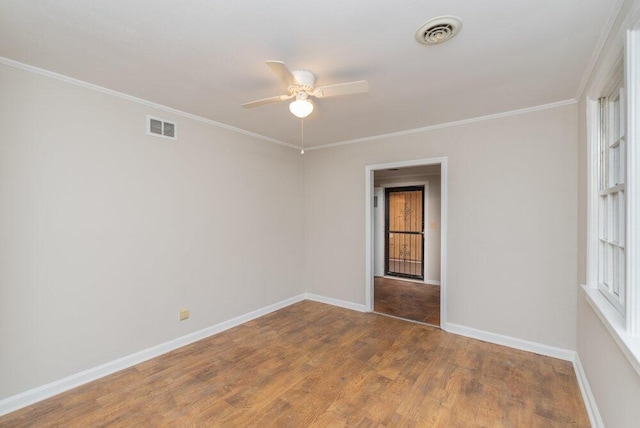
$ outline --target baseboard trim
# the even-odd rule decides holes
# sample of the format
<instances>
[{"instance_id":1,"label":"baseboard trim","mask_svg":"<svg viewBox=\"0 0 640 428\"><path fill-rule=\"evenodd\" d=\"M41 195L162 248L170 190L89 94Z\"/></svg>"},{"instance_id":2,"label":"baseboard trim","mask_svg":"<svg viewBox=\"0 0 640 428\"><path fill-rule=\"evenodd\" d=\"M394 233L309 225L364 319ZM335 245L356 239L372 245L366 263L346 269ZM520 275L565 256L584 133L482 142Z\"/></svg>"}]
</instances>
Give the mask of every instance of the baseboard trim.
<instances>
[{"instance_id":1,"label":"baseboard trim","mask_svg":"<svg viewBox=\"0 0 640 428\"><path fill-rule=\"evenodd\" d=\"M574 357L573 364L574 369L578 382L583 399L590 421L592 427L599 428L603 428L604 424L594 396L590 387L583 367L578 354L576 353Z\"/></svg>"},{"instance_id":2,"label":"baseboard trim","mask_svg":"<svg viewBox=\"0 0 640 428\"><path fill-rule=\"evenodd\" d=\"M305 300L306 294L301 294L220 323L157 345L129 355L83 371L55 381L0 400L0 416L7 414L27 406L116 372L130 367L174 350L237 326L295 303Z\"/></svg>"},{"instance_id":3,"label":"baseboard trim","mask_svg":"<svg viewBox=\"0 0 640 428\"><path fill-rule=\"evenodd\" d=\"M358 304L350 302L328 297L318 295L311 293L306 293L304 297L308 300L327 304L352 310L360 312L366 312L366 307L362 304Z\"/></svg>"},{"instance_id":4,"label":"baseboard trim","mask_svg":"<svg viewBox=\"0 0 640 428\"><path fill-rule=\"evenodd\" d=\"M425 283L431 285L441 286L441 282L439 281L426 279L424 282Z\"/></svg>"},{"instance_id":5,"label":"baseboard trim","mask_svg":"<svg viewBox=\"0 0 640 428\"><path fill-rule=\"evenodd\" d=\"M529 341L499 334L477 329L452 323L447 323L441 328L448 332L480 340L517 349L564 360L574 362L575 351L565 349Z\"/></svg>"}]
</instances>

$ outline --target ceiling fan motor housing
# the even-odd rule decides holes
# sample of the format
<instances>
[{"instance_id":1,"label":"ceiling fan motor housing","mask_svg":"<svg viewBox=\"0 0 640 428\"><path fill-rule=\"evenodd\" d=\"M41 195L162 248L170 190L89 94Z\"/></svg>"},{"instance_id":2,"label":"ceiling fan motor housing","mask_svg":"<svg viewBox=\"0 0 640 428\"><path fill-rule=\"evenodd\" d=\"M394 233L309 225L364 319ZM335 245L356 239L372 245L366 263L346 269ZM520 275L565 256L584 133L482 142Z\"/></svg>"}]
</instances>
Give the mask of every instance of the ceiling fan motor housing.
<instances>
[{"instance_id":1,"label":"ceiling fan motor housing","mask_svg":"<svg viewBox=\"0 0 640 428\"><path fill-rule=\"evenodd\" d=\"M296 82L300 85L292 85L288 87L289 94L294 94L300 91L310 92L314 89L315 85L315 76L312 72L304 70L295 70L290 73L294 76Z\"/></svg>"}]
</instances>

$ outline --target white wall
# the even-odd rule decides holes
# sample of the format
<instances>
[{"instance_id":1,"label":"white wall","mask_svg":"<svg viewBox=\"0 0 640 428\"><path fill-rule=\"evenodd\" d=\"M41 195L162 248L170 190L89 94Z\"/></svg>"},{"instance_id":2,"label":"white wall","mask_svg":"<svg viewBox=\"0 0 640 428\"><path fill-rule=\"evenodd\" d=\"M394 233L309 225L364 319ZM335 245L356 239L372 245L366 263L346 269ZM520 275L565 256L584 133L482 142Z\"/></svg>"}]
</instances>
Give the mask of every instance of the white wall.
<instances>
[{"instance_id":1,"label":"white wall","mask_svg":"<svg viewBox=\"0 0 640 428\"><path fill-rule=\"evenodd\" d=\"M640 416L640 378L633 368L601 321L587 302L582 289L578 297L578 353L590 387L597 404L599 412L606 427L634 428L639 426Z\"/></svg>"},{"instance_id":2,"label":"white wall","mask_svg":"<svg viewBox=\"0 0 640 428\"><path fill-rule=\"evenodd\" d=\"M143 105L0 64L0 399L47 383L302 293L303 203L303 163L297 151L151 108ZM171 141L145 135L145 117L147 113L178 122L178 141ZM191 308L191 319L178 322L180 306Z\"/></svg>"},{"instance_id":3,"label":"white wall","mask_svg":"<svg viewBox=\"0 0 640 428\"><path fill-rule=\"evenodd\" d=\"M605 426L612 427L637 427L640 420L640 378L594 311L585 299L584 292L580 291L578 298L577 329L577 349L589 384ZM585 285L587 268L586 261L587 255L587 179L588 175L587 162L587 131L586 110L587 96L598 85L595 83L602 74L609 58L614 58L622 50L624 33L626 29L622 22L628 15L632 8L638 9L638 0L624 1L621 11L595 67L595 71L586 87L585 94L579 102L579 173L578 230L578 281Z\"/></svg>"},{"instance_id":4,"label":"white wall","mask_svg":"<svg viewBox=\"0 0 640 428\"><path fill-rule=\"evenodd\" d=\"M409 135L311 151L305 156L306 282L309 292L360 304L365 304L365 165L448 156L448 283L448 322L562 348L575 349L576 291L577 116L575 104L561 107Z\"/></svg>"}]
</instances>

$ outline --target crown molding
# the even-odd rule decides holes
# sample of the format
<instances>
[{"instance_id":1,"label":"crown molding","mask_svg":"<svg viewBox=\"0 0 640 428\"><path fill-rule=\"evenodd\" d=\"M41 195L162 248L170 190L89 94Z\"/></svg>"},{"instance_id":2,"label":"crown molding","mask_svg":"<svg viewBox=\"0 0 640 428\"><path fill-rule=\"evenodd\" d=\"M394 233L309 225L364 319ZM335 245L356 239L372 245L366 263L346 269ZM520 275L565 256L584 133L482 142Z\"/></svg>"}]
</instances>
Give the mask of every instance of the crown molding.
<instances>
[{"instance_id":1,"label":"crown molding","mask_svg":"<svg viewBox=\"0 0 640 428\"><path fill-rule=\"evenodd\" d=\"M584 94L588 83L594 72L596 66L601 56L607 40L609 39L612 33L614 26L625 0L616 0L616 1L611 10L598 40L593 50L591 57L580 82L575 98L576 100L580 100Z\"/></svg>"},{"instance_id":2,"label":"crown molding","mask_svg":"<svg viewBox=\"0 0 640 428\"><path fill-rule=\"evenodd\" d=\"M261 140L299 150L299 146L229 125L186 112L113 90L67 76L6 58L0 56L0 64L47 77L70 84L126 100L152 108L190 119Z\"/></svg>"},{"instance_id":3,"label":"crown molding","mask_svg":"<svg viewBox=\"0 0 640 428\"><path fill-rule=\"evenodd\" d=\"M290 148L300 150L300 146L272 138L196 115L103 87L64 75L16 61L0 56L0 64L40 75L105 94L123 99L139 104L217 127L258 139ZM305 148L305 151L311 151L334 147L408 135L468 124L518 115L543 110L561 107L577 103L577 99L569 99L547 104L466 119L401 131L349 140Z\"/></svg>"},{"instance_id":4,"label":"crown molding","mask_svg":"<svg viewBox=\"0 0 640 428\"><path fill-rule=\"evenodd\" d=\"M569 99L547 104L509 111L466 119L439 124L397 132L372 136L317 146L307 148L306 150L309 151L371 141L382 139L414 134L473 123L497 119L544 110L561 107L578 103L576 99Z\"/></svg>"}]
</instances>

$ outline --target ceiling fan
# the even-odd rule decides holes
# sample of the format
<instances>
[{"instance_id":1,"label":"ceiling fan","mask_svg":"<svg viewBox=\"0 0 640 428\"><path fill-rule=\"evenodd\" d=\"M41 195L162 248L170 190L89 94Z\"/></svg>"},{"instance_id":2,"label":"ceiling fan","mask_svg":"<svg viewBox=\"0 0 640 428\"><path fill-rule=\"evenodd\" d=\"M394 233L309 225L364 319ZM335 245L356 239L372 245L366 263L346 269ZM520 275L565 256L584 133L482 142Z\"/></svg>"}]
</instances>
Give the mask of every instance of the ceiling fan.
<instances>
[{"instance_id":1,"label":"ceiling fan","mask_svg":"<svg viewBox=\"0 0 640 428\"><path fill-rule=\"evenodd\" d=\"M286 65L280 61L267 61L266 63L276 76L280 78L287 86L287 94L277 96L258 100L243 104L242 107L247 108L251 108L295 98L295 100L290 105L290 111L296 116L300 118L307 117L313 110L313 105L308 97L325 98L335 96L353 94L366 92L370 89L366 80L315 87L315 76L312 72L304 70L298 70L290 71Z\"/></svg>"}]
</instances>

